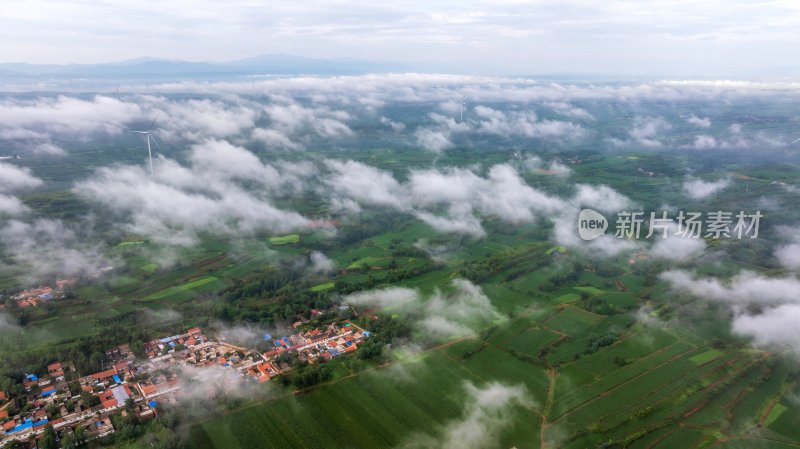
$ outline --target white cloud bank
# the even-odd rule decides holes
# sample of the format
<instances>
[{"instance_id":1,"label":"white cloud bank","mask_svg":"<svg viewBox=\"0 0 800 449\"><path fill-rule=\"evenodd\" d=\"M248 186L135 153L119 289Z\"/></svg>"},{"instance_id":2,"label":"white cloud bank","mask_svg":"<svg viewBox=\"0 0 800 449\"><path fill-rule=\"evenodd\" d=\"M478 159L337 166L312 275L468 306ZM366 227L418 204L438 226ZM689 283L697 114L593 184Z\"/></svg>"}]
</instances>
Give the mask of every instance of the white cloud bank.
<instances>
[{"instance_id":1,"label":"white cloud bank","mask_svg":"<svg viewBox=\"0 0 800 449\"><path fill-rule=\"evenodd\" d=\"M734 315L732 329L734 333L752 338L756 346L782 346L794 351L800 346L800 333L796 321L800 315L800 279L793 277L768 278L749 271L744 271L725 282L715 278L699 278L686 271L675 270L662 273L661 277L669 283L675 290L688 292L699 297L719 302L729 306Z\"/></svg>"},{"instance_id":2,"label":"white cloud bank","mask_svg":"<svg viewBox=\"0 0 800 449\"><path fill-rule=\"evenodd\" d=\"M453 291L447 294L437 290L426 299L418 290L398 287L356 293L346 296L343 301L347 304L359 306L372 306L391 311L399 311L411 312L421 315L415 324L420 330L433 339L445 339L470 335L488 323L503 318L479 287L466 280L456 278L452 283Z\"/></svg>"},{"instance_id":3,"label":"white cloud bank","mask_svg":"<svg viewBox=\"0 0 800 449\"><path fill-rule=\"evenodd\" d=\"M415 434L402 447L406 449L482 449L496 446L503 432L513 419L513 408L518 407L531 408L534 404L523 384L509 385L497 382L491 382L479 387L469 382L465 382L464 386L466 397L463 415L459 418L446 423L442 429L435 435Z\"/></svg>"},{"instance_id":4,"label":"white cloud bank","mask_svg":"<svg viewBox=\"0 0 800 449\"><path fill-rule=\"evenodd\" d=\"M148 236L158 242L174 244L193 244L199 233L208 232L231 235L264 230L281 233L305 227L311 222L297 212L279 209L271 204L270 198L302 187L304 177L310 175L311 166L282 164L283 170L260 162L251 152L225 142L212 140L194 146L189 157L191 165L187 167L168 159L158 159L153 177L144 169L130 166L101 168L93 179L81 182L75 188L75 192L86 199L100 203L130 221L127 227L129 231ZM262 188L252 191L244 188L240 181L248 181L259 184Z\"/></svg>"},{"instance_id":5,"label":"white cloud bank","mask_svg":"<svg viewBox=\"0 0 800 449\"><path fill-rule=\"evenodd\" d=\"M683 191L686 196L694 200L700 200L710 198L731 185L730 179L722 179L715 181L705 181L698 179L687 179L683 184Z\"/></svg>"}]
</instances>

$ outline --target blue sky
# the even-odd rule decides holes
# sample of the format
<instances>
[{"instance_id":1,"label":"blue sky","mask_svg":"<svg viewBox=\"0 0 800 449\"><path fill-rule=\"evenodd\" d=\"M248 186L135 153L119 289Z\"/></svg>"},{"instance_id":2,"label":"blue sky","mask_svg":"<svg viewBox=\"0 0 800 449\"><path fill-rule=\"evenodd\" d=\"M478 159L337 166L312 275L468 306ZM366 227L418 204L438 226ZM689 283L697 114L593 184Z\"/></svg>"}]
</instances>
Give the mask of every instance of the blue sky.
<instances>
[{"instance_id":1,"label":"blue sky","mask_svg":"<svg viewBox=\"0 0 800 449\"><path fill-rule=\"evenodd\" d=\"M731 76L770 73L776 68L800 66L790 59L800 45L800 2L793 0L754 1L718 0L587 1L581 0L405 1L384 2L307 0L292 2L193 0L160 1L4 0L0 24L0 58L2 62L87 63L118 61L144 56L202 61L221 61L267 53L282 53L316 57L339 57L404 63L411 69L487 74L584 73L647 75L686 75Z\"/></svg>"}]
</instances>

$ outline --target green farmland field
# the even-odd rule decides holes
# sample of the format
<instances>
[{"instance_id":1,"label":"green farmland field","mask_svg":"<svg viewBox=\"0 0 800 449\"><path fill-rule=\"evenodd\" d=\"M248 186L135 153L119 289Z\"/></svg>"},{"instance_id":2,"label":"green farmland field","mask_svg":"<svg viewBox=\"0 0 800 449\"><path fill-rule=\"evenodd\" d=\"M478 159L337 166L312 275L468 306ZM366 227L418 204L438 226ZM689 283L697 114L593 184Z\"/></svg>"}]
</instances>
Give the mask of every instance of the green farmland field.
<instances>
[{"instance_id":1,"label":"green farmland field","mask_svg":"<svg viewBox=\"0 0 800 449\"><path fill-rule=\"evenodd\" d=\"M281 245L296 244L300 242L300 234L290 234L283 236L275 236L269 238L269 242L274 245Z\"/></svg>"}]
</instances>

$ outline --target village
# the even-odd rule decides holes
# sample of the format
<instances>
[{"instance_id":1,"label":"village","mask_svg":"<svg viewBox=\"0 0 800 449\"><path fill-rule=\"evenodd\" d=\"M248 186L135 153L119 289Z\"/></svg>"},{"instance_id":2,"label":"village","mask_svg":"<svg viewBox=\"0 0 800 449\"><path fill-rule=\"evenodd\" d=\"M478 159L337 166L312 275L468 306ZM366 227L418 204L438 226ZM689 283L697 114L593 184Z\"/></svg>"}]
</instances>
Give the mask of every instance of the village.
<instances>
[{"instance_id":1,"label":"village","mask_svg":"<svg viewBox=\"0 0 800 449\"><path fill-rule=\"evenodd\" d=\"M26 289L16 294L11 297L17 307L21 309L32 307L38 307L44 303L64 296L66 288L76 284L77 279L57 279L55 289L48 285L43 285Z\"/></svg>"},{"instance_id":2,"label":"village","mask_svg":"<svg viewBox=\"0 0 800 449\"><path fill-rule=\"evenodd\" d=\"M40 438L49 425L57 432L72 431L76 438L84 440L100 438L116 432L111 417L116 414L124 416L132 414L143 420L157 416L159 404L176 404L190 391L195 395L199 392L210 399L244 383L256 385L270 380L292 369L283 356L291 354L304 363L320 363L357 350L358 345L371 334L349 321L343 321L277 338L265 332L262 337L271 349L262 352L227 342L223 333L212 339L198 327L189 328L185 333L152 340L144 345L146 358L137 358L126 343L106 350L107 367L102 371L89 374L79 373L69 361L54 361L41 373L26 373L24 380L24 394L14 397L0 390L0 447L14 441L31 442Z\"/></svg>"}]
</instances>

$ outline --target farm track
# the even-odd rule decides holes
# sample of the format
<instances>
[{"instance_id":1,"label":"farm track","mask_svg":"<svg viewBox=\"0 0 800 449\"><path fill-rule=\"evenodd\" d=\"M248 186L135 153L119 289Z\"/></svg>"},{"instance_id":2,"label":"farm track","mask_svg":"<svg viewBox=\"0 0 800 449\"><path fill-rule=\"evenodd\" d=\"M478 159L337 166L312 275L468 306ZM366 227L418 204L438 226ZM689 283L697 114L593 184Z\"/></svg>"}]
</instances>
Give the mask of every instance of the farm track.
<instances>
[{"instance_id":1,"label":"farm track","mask_svg":"<svg viewBox=\"0 0 800 449\"><path fill-rule=\"evenodd\" d=\"M545 433L549 426L548 419L555 401L555 389L558 373L555 368L549 368L547 372L549 383L548 385L547 398L544 410L541 416L540 433L540 449L545 449L546 447Z\"/></svg>"}]
</instances>

